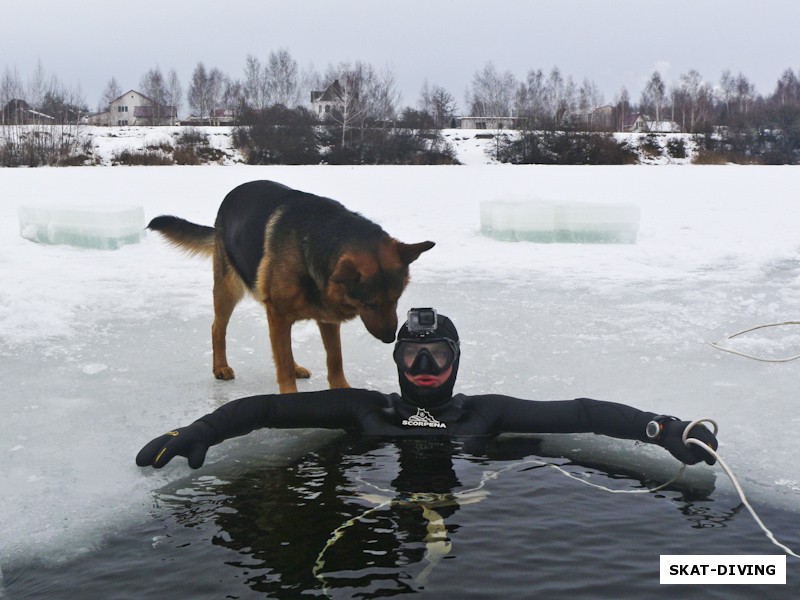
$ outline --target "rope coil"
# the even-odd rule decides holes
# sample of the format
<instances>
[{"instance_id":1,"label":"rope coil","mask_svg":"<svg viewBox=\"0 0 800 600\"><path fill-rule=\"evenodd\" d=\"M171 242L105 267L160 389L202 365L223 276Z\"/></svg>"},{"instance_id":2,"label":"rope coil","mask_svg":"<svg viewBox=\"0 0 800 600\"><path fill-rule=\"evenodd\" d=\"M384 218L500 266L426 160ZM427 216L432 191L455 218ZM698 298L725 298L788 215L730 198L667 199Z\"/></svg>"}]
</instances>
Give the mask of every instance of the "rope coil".
<instances>
[{"instance_id":1,"label":"rope coil","mask_svg":"<svg viewBox=\"0 0 800 600\"><path fill-rule=\"evenodd\" d=\"M771 358L760 357L722 346L722 343L744 334L761 329L775 327L793 325L800 325L800 321L785 321L778 323L773 323L760 325L743 330L727 336L716 342L708 342L709 345L719 350L762 362L777 363L789 362L800 358L800 354L795 355L782 358L771 359Z\"/></svg>"}]
</instances>

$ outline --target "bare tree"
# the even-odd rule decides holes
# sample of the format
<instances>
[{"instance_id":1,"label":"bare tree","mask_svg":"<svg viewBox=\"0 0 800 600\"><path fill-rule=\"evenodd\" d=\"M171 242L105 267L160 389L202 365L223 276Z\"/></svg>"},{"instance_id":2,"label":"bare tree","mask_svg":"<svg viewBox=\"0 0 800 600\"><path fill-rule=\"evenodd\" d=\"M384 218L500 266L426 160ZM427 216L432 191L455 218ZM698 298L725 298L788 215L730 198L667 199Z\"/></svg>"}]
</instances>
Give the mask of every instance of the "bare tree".
<instances>
[{"instance_id":1,"label":"bare tree","mask_svg":"<svg viewBox=\"0 0 800 600\"><path fill-rule=\"evenodd\" d=\"M299 72L297 63L287 49L281 49L276 52L271 52L265 69L266 88L269 92L270 105L279 104L293 109L299 102Z\"/></svg>"},{"instance_id":2,"label":"bare tree","mask_svg":"<svg viewBox=\"0 0 800 600\"><path fill-rule=\"evenodd\" d=\"M652 108L654 112L656 121L661 121L661 113L665 103L666 95L666 87L661 75L658 71L654 71L642 92L640 103L642 110L648 110Z\"/></svg>"},{"instance_id":3,"label":"bare tree","mask_svg":"<svg viewBox=\"0 0 800 600\"><path fill-rule=\"evenodd\" d=\"M370 110L374 105L374 98L370 97L370 92L376 78L374 68L370 65L359 61L353 64L346 62L339 63L336 67L328 66L326 78L330 85L334 83L333 92L337 98L338 107L330 112L330 119L341 128L341 147L345 148L347 144L347 133L354 129L361 129L363 134L363 128L367 119L370 115Z\"/></svg>"},{"instance_id":4,"label":"bare tree","mask_svg":"<svg viewBox=\"0 0 800 600\"><path fill-rule=\"evenodd\" d=\"M303 103L308 102L311 96L311 92L321 90L325 88L325 81L323 77L317 70L311 62L303 68L299 76L298 90L299 98L304 99Z\"/></svg>"},{"instance_id":5,"label":"bare tree","mask_svg":"<svg viewBox=\"0 0 800 600\"><path fill-rule=\"evenodd\" d=\"M751 107L756 100L757 95L755 85L747 79L748 78L741 73L739 73L736 79L735 87L736 93L736 98L739 108L739 113L743 115L748 113Z\"/></svg>"},{"instance_id":6,"label":"bare tree","mask_svg":"<svg viewBox=\"0 0 800 600\"><path fill-rule=\"evenodd\" d=\"M268 107L269 95L265 70L260 61L256 56L249 54L246 59L245 72L245 79L243 83L243 90L245 102L249 108L261 111Z\"/></svg>"},{"instance_id":7,"label":"bare tree","mask_svg":"<svg viewBox=\"0 0 800 600\"><path fill-rule=\"evenodd\" d=\"M617 131L624 131L628 119L633 111L633 107L631 106L629 94L627 88L623 86L615 99L614 103L617 121Z\"/></svg>"},{"instance_id":8,"label":"bare tree","mask_svg":"<svg viewBox=\"0 0 800 600\"><path fill-rule=\"evenodd\" d=\"M39 107L42 105L45 95L55 87L55 78L48 77L41 60L38 60L33 74L28 84L28 92L27 96L29 104L34 107Z\"/></svg>"},{"instance_id":9,"label":"bare tree","mask_svg":"<svg viewBox=\"0 0 800 600\"><path fill-rule=\"evenodd\" d=\"M578 91L577 107L580 112L590 112L602 104L603 98L596 84L592 81L586 78L585 77Z\"/></svg>"},{"instance_id":10,"label":"bare tree","mask_svg":"<svg viewBox=\"0 0 800 600\"><path fill-rule=\"evenodd\" d=\"M552 119L553 124L557 125L561 120L567 109L566 90L566 85L564 80L558 67L553 67L545 83L544 94L544 103L549 118Z\"/></svg>"},{"instance_id":11,"label":"bare tree","mask_svg":"<svg viewBox=\"0 0 800 600\"><path fill-rule=\"evenodd\" d=\"M123 94L123 92L118 83L115 77L112 77L108 82L105 87L98 104L98 112L102 112L108 110L111 102Z\"/></svg>"},{"instance_id":12,"label":"bare tree","mask_svg":"<svg viewBox=\"0 0 800 600\"><path fill-rule=\"evenodd\" d=\"M434 125L439 128L446 128L452 120L456 113L457 107L454 96L447 90L439 85L434 85L430 94L430 100Z\"/></svg>"},{"instance_id":13,"label":"bare tree","mask_svg":"<svg viewBox=\"0 0 800 600\"><path fill-rule=\"evenodd\" d=\"M516 88L516 82L513 75L508 71L500 74L492 63L488 62L481 71L477 71L473 77L471 88L467 94L467 103L470 108L470 116L493 117L510 116Z\"/></svg>"},{"instance_id":14,"label":"bare tree","mask_svg":"<svg viewBox=\"0 0 800 600\"><path fill-rule=\"evenodd\" d=\"M673 92L673 97L677 103L677 107L681 115L681 125L683 131L695 132L699 123L705 118L712 103L710 88L697 71L693 69L686 73L681 75L678 83Z\"/></svg>"},{"instance_id":15,"label":"bare tree","mask_svg":"<svg viewBox=\"0 0 800 600\"><path fill-rule=\"evenodd\" d=\"M183 88L179 78L175 69L171 69L167 77L165 85L166 98L167 104L173 108L175 117L177 117L178 113L181 109L183 104Z\"/></svg>"},{"instance_id":16,"label":"bare tree","mask_svg":"<svg viewBox=\"0 0 800 600\"><path fill-rule=\"evenodd\" d=\"M165 82L161 69L157 66L147 71L142 77L140 81L140 90L151 102L147 115L147 119L151 125L161 124L163 119L172 116L168 113L171 109L167 108L168 96Z\"/></svg>"},{"instance_id":17,"label":"bare tree","mask_svg":"<svg viewBox=\"0 0 800 600\"><path fill-rule=\"evenodd\" d=\"M396 77L394 70L391 66L386 66L374 79L371 92L374 102L374 117L380 121L384 127L389 121L394 120L397 116L397 110L401 100L401 95L398 89Z\"/></svg>"},{"instance_id":18,"label":"bare tree","mask_svg":"<svg viewBox=\"0 0 800 600\"><path fill-rule=\"evenodd\" d=\"M800 82L791 69L786 69L781 76L777 84L774 96L779 106L795 106L800 104Z\"/></svg>"},{"instance_id":19,"label":"bare tree","mask_svg":"<svg viewBox=\"0 0 800 600\"><path fill-rule=\"evenodd\" d=\"M7 66L6 67L1 80L0 78L0 108L5 107L11 100L18 99L24 100L26 96L23 83L15 67L13 70Z\"/></svg>"},{"instance_id":20,"label":"bare tree","mask_svg":"<svg viewBox=\"0 0 800 600\"><path fill-rule=\"evenodd\" d=\"M521 84L515 97L517 114L529 118L532 127L536 127L540 125L543 115L546 114L546 86L545 77L541 69L529 71L525 83Z\"/></svg>"},{"instance_id":21,"label":"bare tree","mask_svg":"<svg viewBox=\"0 0 800 600\"><path fill-rule=\"evenodd\" d=\"M193 72L192 79L187 94L187 98L190 108L201 118L207 119L209 124L212 124L216 110L222 106L228 80L224 74L215 67L208 71L200 61Z\"/></svg>"}]
</instances>

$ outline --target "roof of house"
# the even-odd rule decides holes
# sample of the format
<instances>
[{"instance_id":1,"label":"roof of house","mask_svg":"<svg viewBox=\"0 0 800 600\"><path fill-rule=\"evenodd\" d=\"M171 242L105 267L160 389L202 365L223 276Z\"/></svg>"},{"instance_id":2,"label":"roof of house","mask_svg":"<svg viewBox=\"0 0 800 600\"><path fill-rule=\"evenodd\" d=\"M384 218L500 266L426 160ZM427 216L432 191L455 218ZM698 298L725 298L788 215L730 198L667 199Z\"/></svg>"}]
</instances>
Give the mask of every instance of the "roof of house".
<instances>
[{"instance_id":1,"label":"roof of house","mask_svg":"<svg viewBox=\"0 0 800 600\"><path fill-rule=\"evenodd\" d=\"M155 105L160 104L155 100L135 90L131 89L117 97L112 100L111 103L115 102L119 100L132 93L138 95L145 100Z\"/></svg>"},{"instance_id":2,"label":"roof of house","mask_svg":"<svg viewBox=\"0 0 800 600\"><path fill-rule=\"evenodd\" d=\"M343 90L337 78L323 91L311 91L311 102L322 102L327 101L332 102L341 101Z\"/></svg>"},{"instance_id":3,"label":"roof of house","mask_svg":"<svg viewBox=\"0 0 800 600\"><path fill-rule=\"evenodd\" d=\"M25 100L19 99L11 99L2 110L3 115L9 115L14 112L28 114L40 118L51 120L56 120L53 116L42 113L31 108L31 107Z\"/></svg>"},{"instance_id":4,"label":"roof of house","mask_svg":"<svg viewBox=\"0 0 800 600\"><path fill-rule=\"evenodd\" d=\"M633 127L637 121L641 117L640 113L636 112L625 115L623 126L626 127Z\"/></svg>"}]
</instances>

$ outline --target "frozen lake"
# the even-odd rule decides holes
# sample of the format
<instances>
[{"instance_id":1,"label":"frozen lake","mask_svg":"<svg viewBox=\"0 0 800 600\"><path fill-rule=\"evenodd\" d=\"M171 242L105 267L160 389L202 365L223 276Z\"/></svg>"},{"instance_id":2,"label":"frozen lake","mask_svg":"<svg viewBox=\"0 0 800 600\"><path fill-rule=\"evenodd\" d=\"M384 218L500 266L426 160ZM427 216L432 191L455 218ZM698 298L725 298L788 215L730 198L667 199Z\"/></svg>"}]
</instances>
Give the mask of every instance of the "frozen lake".
<instances>
[{"instance_id":1,"label":"frozen lake","mask_svg":"<svg viewBox=\"0 0 800 600\"><path fill-rule=\"evenodd\" d=\"M0 433L0 565L24 557L59 562L102 546L106 536L147 520L155 491L190 474L184 460L158 472L136 469L132 458L146 441L239 396L276 391L265 317L255 301L243 302L234 314L228 345L237 380L219 383L211 376L211 266L201 260L187 258L151 233L140 243L112 251L37 244L20 237L17 207L53 205L142 206L147 219L167 213L212 226L220 200L237 184L265 178L336 199L381 224L391 234L407 243L433 239L438 245L412 266L412 282L400 302L401 315L411 306L430 305L453 318L461 334L463 356L458 389L467 393L491 391L532 399L563 399L583 396L616 401L689 419L706 416L719 422L720 453L734 469L754 504L800 512L798 377L800 362L764 363L717 351L706 344L749 326L800 319L800 169L793 167L554 167L493 165L460 167L204 167L0 169L0 375L2 379ZM526 194L553 201L636 204L642 213L636 244L545 244L500 242L480 236L479 201ZM346 369L351 385L393 391L397 380L389 350L355 322L342 328ZM279 431L255 435L212 448L204 470L223 470L255 452L292 456L313 444L309 435ZM800 354L800 326L759 331L731 342L732 347L772 357ZM577 436L567 444L576 452L606 452L620 462L640 454L670 470L679 466L661 449ZM300 390L324 387L324 356L315 325L304 324L295 328L295 356L315 374ZM721 470L700 466L716 475L716 489L724 493L732 488Z\"/></svg>"}]
</instances>

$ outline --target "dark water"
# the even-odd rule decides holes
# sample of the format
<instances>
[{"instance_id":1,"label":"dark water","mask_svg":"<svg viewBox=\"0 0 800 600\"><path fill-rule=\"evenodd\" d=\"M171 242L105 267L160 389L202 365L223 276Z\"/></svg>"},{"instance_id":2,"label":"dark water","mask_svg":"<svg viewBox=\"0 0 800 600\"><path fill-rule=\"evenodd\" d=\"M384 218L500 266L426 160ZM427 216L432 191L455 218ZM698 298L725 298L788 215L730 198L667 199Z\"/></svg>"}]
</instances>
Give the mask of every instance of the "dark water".
<instances>
[{"instance_id":1,"label":"dark water","mask_svg":"<svg viewBox=\"0 0 800 600\"><path fill-rule=\"evenodd\" d=\"M383 598L416 594L432 598L795 598L800 587L797 559L787 559L787 586L663 586L658 583L660 554L780 554L766 539L736 497L706 489L673 488L653 494L612 494L584 486L537 462L542 450L535 438L469 446L446 441L414 440L386 441L340 437L285 467L254 459L222 481L207 472L157 492L151 522L113 538L95 552L58 566L28 563L3 566L7 598L125 599L130 598ZM545 457L610 488L635 489L651 484L628 473ZM797 515L764 508L759 513L785 544L798 548Z\"/></svg>"}]
</instances>

